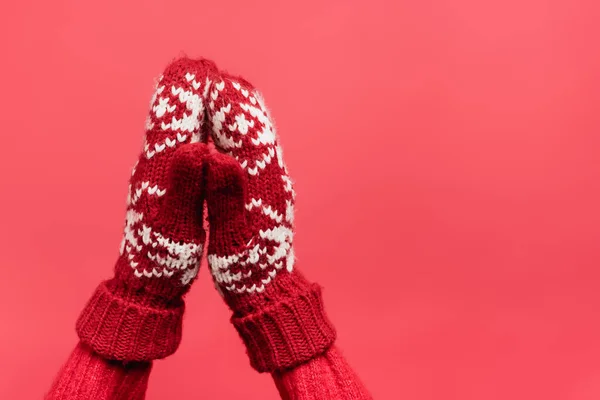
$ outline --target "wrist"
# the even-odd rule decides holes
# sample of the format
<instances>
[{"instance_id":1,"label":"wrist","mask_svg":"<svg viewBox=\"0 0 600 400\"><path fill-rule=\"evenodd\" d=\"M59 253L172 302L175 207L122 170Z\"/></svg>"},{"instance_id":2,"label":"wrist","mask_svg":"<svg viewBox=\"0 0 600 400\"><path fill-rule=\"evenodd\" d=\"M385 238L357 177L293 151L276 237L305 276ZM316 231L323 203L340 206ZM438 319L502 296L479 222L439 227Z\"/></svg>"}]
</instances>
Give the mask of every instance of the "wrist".
<instances>
[{"instance_id":1,"label":"wrist","mask_svg":"<svg viewBox=\"0 0 600 400\"><path fill-rule=\"evenodd\" d=\"M262 306L258 305L252 294L245 294L237 300L238 304L247 303L242 312L234 309L234 314L231 320L246 345L252 366L260 372L271 372L295 367L326 352L335 341L336 333L324 310L320 285L309 283L295 271L288 276L294 284L274 281L269 291L257 295L259 300L263 300ZM281 287L285 287L288 292L281 293ZM251 300L253 307L246 307Z\"/></svg>"}]
</instances>

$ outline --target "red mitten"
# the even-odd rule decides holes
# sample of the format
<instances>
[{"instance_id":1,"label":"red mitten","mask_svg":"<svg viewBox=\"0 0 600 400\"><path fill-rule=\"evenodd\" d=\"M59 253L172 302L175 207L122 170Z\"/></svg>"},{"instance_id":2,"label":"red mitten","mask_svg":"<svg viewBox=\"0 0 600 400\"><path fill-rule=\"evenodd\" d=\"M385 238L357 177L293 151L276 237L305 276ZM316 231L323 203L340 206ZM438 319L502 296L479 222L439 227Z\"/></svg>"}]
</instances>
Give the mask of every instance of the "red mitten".
<instances>
[{"instance_id":1,"label":"red mitten","mask_svg":"<svg viewBox=\"0 0 600 400\"><path fill-rule=\"evenodd\" d=\"M200 143L204 130L205 101L211 82L210 76L215 67L211 62L181 59L172 63L159 79L147 122L144 147L130 179L124 235L113 278L100 284L78 320L77 329L80 339L97 353L108 359L135 361L147 361L165 357L173 353L179 345L184 307L183 296L196 276L201 259L205 236L202 225L203 183L203 159L207 152L206 145Z\"/></svg>"},{"instance_id":2,"label":"red mitten","mask_svg":"<svg viewBox=\"0 0 600 400\"><path fill-rule=\"evenodd\" d=\"M282 157L282 152L277 142L274 125L260 95L253 86L241 78L221 74L220 79L215 79L210 90L207 109L212 138L218 150L227 154L210 154L206 185L210 227L208 258L214 282L233 312L232 321L245 343L253 366L259 371L273 371L294 367L323 353L334 343L335 333L323 310L320 287L307 281L294 267L293 237L294 201L294 189Z\"/></svg>"}]
</instances>

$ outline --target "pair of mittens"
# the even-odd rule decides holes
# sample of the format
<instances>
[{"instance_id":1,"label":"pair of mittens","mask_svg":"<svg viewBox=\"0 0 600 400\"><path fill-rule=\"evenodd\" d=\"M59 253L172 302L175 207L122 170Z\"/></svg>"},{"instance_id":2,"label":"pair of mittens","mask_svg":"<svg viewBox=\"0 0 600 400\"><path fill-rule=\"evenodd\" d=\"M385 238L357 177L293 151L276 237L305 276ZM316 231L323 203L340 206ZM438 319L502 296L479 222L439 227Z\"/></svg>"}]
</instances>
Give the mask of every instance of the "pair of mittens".
<instances>
[{"instance_id":1,"label":"pair of mittens","mask_svg":"<svg viewBox=\"0 0 600 400\"><path fill-rule=\"evenodd\" d=\"M171 355L179 345L184 307L183 297L196 277L207 236L202 227L202 205L206 199L210 228L208 260L215 285L233 312L232 321L246 345L252 365L259 371L274 371L294 367L326 351L335 340L335 331L325 315L319 286L308 282L295 268L293 246L294 224L294 188L283 159L272 119L259 92L244 79L223 73L210 61L185 59L174 61L159 79L151 104L143 149L130 179L124 235L113 278L101 283L78 320L77 329L80 339L101 355L110 359L133 361L147 361ZM205 143L210 135L217 152L209 151Z\"/></svg>"}]
</instances>

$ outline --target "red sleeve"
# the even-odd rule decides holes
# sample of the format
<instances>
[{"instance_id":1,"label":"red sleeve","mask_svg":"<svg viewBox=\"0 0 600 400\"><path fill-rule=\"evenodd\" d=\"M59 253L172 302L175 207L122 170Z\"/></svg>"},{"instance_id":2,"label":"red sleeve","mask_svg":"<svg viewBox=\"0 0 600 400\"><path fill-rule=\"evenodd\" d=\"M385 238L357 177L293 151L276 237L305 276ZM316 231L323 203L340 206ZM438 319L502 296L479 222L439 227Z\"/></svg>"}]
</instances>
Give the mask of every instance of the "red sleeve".
<instances>
[{"instance_id":1,"label":"red sleeve","mask_svg":"<svg viewBox=\"0 0 600 400\"><path fill-rule=\"evenodd\" d=\"M337 348L333 346L326 353L290 370L286 371L273 373L273 378L283 400L372 400L372 396L368 392L352 369Z\"/></svg>"},{"instance_id":2,"label":"red sleeve","mask_svg":"<svg viewBox=\"0 0 600 400\"><path fill-rule=\"evenodd\" d=\"M148 362L125 363L117 361L109 361L96 354L86 345L79 343L75 348L59 373L44 400L144 400L149 376L153 364Z\"/></svg>"}]
</instances>

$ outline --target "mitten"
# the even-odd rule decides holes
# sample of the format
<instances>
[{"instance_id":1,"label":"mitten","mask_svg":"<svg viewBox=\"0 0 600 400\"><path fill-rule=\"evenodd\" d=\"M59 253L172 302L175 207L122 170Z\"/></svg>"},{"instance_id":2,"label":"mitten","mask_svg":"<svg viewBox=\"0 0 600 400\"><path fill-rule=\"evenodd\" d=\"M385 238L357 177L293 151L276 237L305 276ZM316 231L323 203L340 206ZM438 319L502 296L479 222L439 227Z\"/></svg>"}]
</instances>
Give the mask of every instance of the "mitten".
<instances>
[{"instance_id":1,"label":"mitten","mask_svg":"<svg viewBox=\"0 0 600 400\"><path fill-rule=\"evenodd\" d=\"M205 233L202 228L203 182L203 159L207 151L206 145L201 143L206 127L204 123L206 97L211 84L210 75L215 66L207 61L195 61L183 58L172 63L158 80L146 124L146 132L143 150L132 172L129 184L126 218L123 237L113 278L101 283L79 317L76 328L81 341L98 354L108 359L132 361L148 361L165 357L173 353L180 343L184 305L183 297L196 277L204 245Z\"/></svg>"},{"instance_id":2,"label":"mitten","mask_svg":"<svg viewBox=\"0 0 600 400\"><path fill-rule=\"evenodd\" d=\"M211 154L207 163L206 188L210 229L208 253L208 261L216 286L233 312L232 321L246 345L252 366L262 372L291 368L324 353L335 341L335 331L324 312L320 287L306 280L295 266L293 243L294 227L294 191L276 135L274 124L259 92L246 80L222 73L212 84L209 94L207 109L207 121L218 153Z\"/></svg>"}]
</instances>

